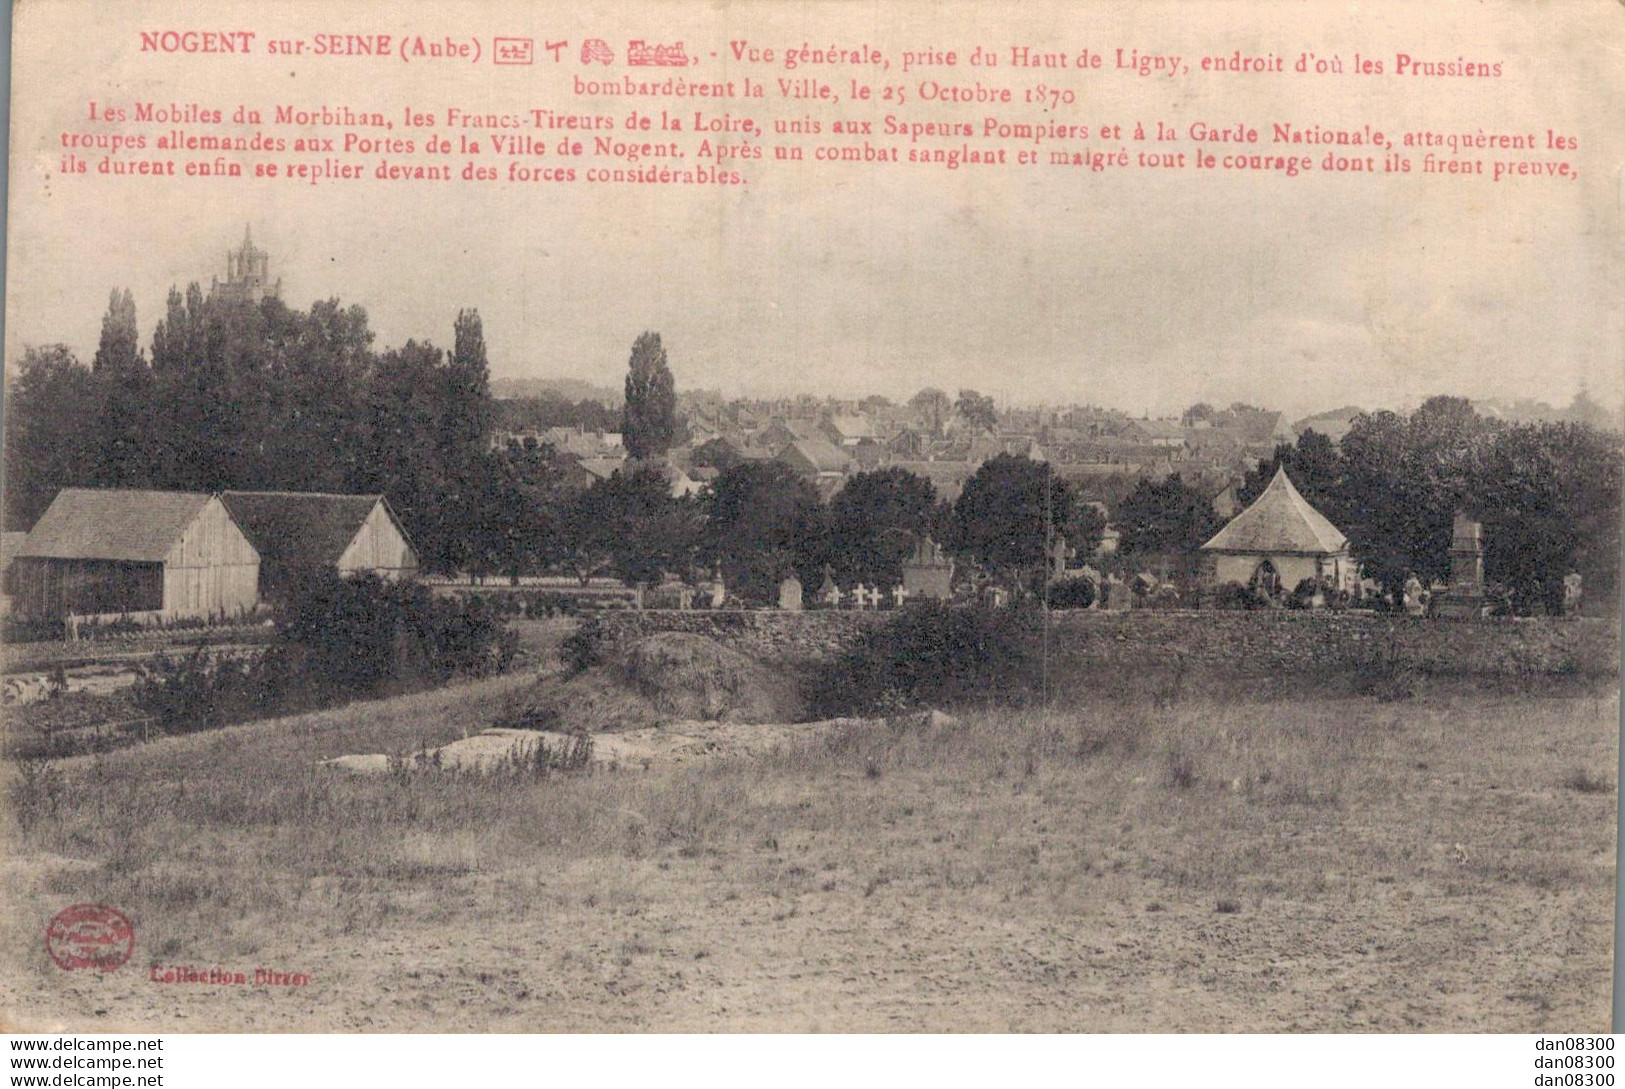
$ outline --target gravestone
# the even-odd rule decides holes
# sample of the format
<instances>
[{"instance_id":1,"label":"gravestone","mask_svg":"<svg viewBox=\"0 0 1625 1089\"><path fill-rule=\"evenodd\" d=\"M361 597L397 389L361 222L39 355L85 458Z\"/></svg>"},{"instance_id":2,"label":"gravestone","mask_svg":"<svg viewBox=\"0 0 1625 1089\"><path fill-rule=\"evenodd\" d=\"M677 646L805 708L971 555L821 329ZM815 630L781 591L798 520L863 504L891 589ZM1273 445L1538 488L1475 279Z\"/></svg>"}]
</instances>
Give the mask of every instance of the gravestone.
<instances>
[{"instance_id":1,"label":"gravestone","mask_svg":"<svg viewBox=\"0 0 1625 1089\"><path fill-rule=\"evenodd\" d=\"M1582 575L1577 572L1572 572L1564 577L1564 615L1578 615L1583 589L1583 582Z\"/></svg>"},{"instance_id":2,"label":"gravestone","mask_svg":"<svg viewBox=\"0 0 1625 1089\"><path fill-rule=\"evenodd\" d=\"M820 603L829 608L838 608L842 598L842 593L834 578L832 569L827 563L824 568L824 577L818 593L818 599Z\"/></svg>"},{"instance_id":3,"label":"gravestone","mask_svg":"<svg viewBox=\"0 0 1625 1089\"><path fill-rule=\"evenodd\" d=\"M867 607L867 596L868 592L866 586L860 581L852 592L854 607L861 611Z\"/></svg>"},{"instance_id":4,"label":"gravestone","mask_svg":"<svg viewBox=\"0 0 1625 1089\"><path fill-rule=\"evenodd\" d=\"M1131 606L1131 596L1126 582L1115 574L1110 574L1100 585L1102 594L1100 607L1105 611L1127 611Z\"/></svg>"},{"instance_id":5,"label":"gravestone","mask_svg":"<svg viewBox=\"0 0 1625 1089\"><path fill-rule=\"evenodd\" d=\"M785 611L802 611L803 605L803 589L801 581L792 573L780 582L778 589L778 608Z\"/></svg>"},{"instance_id":6,"label":"gravestone","mask_svg":"<svg viewBox=\"0 0 1625 1089\"><path fill-rule=\"evenodd\" d=\"M1422 616L1427 610L1426 592L1418 578L1413 573L1407 579L1403 586L1402 593L1402 601L1405 612L1411 616Z\"/></svg>"},{"instance_id":7,"label":"gravestone","mask_svg":"<svg viewBox=\"0 0 1625 1089\"><path fill-rule=\"evenodd\" d=\"M1450 554L1452 571L1450 586L1446 592L1439 595L1434 604L1435 612L1440 616L1460 618L1481 618L1488 615L1490 604L1485 594L1482 525L1459 511L1455 516Z\"/></svg>"},{"instance_id":8,"label":"gravestone","mask_svg":"<svg viewBox=\"0 0 1625 1089\"><path fill-rule=\"evenodd\" d=\"M954 562L930 536L924 536L919 540L913 553L903 566L903 589L908 596L928 598L945 601L951 599Z\"/></svg>"},{"instance_id":9,"label":"gravestone","mask_svg":"<svg viewBox=\"0 0 1625 1089\"><path fill-rule=\"evenodd\" d=\"M895 608L902 608L909 596L908 590L903 585L896 585L891 589L891 594Z\"/></svg>"}]
</instances>

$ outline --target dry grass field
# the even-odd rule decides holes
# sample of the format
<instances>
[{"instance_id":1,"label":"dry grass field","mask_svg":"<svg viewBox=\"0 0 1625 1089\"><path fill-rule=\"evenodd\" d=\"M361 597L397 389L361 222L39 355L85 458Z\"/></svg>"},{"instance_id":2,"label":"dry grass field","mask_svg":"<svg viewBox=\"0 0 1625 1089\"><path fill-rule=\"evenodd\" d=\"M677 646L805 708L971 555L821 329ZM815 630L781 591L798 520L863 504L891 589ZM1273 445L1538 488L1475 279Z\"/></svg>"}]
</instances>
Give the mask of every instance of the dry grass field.
<instances>
[{"instance_id":1,"label":"dry grass field","mask_svg":"<svg viewBox=\"0 0 1625 1089\"><path fill-rule=\"evenodd\" d=\"M1609 1022L1615 835L1616 695L1427 689L1412 701L1191 693L1162 706L1122 696L1046 712L966 711L952 725L841 727L759 756L569 776L481 778L425 772L350 779L315 763L349 752L404 752L484 727L528 680L510 677L176 739L62 765L60 789L38 789L27 827L0 830L16 851L0 881L5 1027L400 1030L1605 1031ZM133 960L114 973L63 972L46 959L41 933L55 911L82 900L120 907L138 931ZM152 964L310 973L300 988L154 983Z\"/></svg>"}]
</instances>

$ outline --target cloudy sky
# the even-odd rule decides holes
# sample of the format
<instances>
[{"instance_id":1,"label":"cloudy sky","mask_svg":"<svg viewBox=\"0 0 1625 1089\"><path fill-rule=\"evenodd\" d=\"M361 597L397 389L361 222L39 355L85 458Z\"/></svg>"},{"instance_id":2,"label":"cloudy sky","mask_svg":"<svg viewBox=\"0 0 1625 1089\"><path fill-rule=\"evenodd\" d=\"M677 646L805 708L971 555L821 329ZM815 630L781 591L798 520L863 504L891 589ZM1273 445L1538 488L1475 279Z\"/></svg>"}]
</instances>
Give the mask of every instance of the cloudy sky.
<instances>
[{"instance_id":1,"label":"cloudy sky","mask_svg":"<svg viewBox=\"0 0 1625 1089\"><path fill-rule=\"evenodd\" d=\"M1162 414L1199 401L1246 400L1304 413L1346 404L1403 405L1435 392L1566 402L1582 384L1610 406L1625 398L1625 284L1621 273L1622 13L1618 3L1559 2L1528 10L1491 5L1089 4L1016 12L997 28L977 5L818 3L584 7L220 5L199 25L193 4L98 6L45 0L17 15L6 352L12 366L26 345L63 340L89 358L110 287L131 287L147 339L169 286L223 274L224 254L251 224L293 306L334 295L366 306L381 346L419 337L446 343L458 307L480 308L496 377L572 377L618 385L637 332L661 331L680 384L741 393L911 393L923 385L977 388L1013 402L1089 401ZM696 79L786 76L729 62L727 43L881 45L890 50L1012 45L1105 55L1104 70L1037 73L959 68L879 75L916 96L921 81L1066 86L1078 99L1052 116L1074 123L1254 125L1268 152L1271 121L1405 131L1573 133L1578 181L1451 179L1403 176L1080 170L1043 164L1002 169L766 163L746 167L749 185L726 189L259 181L60 177L60 133L88 130L88 102L197 101L214 107L343 104L398 114L403 107L627 114L627 102L580 100L571 91L578 64L520 69L268 57L271 37L406 32L685 41ZM1118 46L1196 59L1205 54L1320 54L1502 61L1504 75L1492 80L1380 76L1133 76L1112 71ZM139 29L255 29L252 57L143 55ZM841 106L819 115L928 120L1042 119L1033 106L910 104ZM798 118L800 106L772 98L709 109ZM1091 149L1141 148L1127 139L1088 141ZM651 103L690 116L692 102ZM818 73L844 89L847 72Z\"/></svg>"}]
</instances>

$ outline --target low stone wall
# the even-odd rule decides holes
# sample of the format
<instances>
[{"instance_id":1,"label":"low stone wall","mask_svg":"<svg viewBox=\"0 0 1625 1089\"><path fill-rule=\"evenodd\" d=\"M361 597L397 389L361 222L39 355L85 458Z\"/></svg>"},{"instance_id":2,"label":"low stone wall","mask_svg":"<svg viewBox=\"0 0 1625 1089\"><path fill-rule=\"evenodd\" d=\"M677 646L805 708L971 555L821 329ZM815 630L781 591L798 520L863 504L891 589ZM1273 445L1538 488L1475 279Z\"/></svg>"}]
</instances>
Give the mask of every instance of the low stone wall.
<instances>
[{"instance_id":1,"label":"low stone wall","mask_svg":"<svg viewBox=\"0 0 1625 1089\"><path fill-rule=\"evenodd\" d=\"M854 643L862 631L895 615L890 612L838 611L791 612L768 610L646 610L604 614L597 619L608 642L618 645L655 632L684 632L703 635L762 658L773 660L820 660L836 656Z\"/></svg>"},{"instance_id":2,"label":"low stone wall","mask_svg":"<svg viewBox=\"0 0 1625 1089\"><path fill-rule=\"evenodd\" d=\"M1271 610L1254 612L1138 610L1118 613L1079 611L1052 614L1051 649L1059 661L1080 666L1185 661L1189 664L1248 676L1353 668L1387 658L1435 674L1508 676L1538 674L1616 675L1619 670L1619 627L1614 623L1594 618L1459 620ZM620 643L661 630L702 634L768 660L823 660L851 646L865 629L896 615L890 612L653 611L606 614L599 621L609 642Z\"/></svg>"}]
</instances>

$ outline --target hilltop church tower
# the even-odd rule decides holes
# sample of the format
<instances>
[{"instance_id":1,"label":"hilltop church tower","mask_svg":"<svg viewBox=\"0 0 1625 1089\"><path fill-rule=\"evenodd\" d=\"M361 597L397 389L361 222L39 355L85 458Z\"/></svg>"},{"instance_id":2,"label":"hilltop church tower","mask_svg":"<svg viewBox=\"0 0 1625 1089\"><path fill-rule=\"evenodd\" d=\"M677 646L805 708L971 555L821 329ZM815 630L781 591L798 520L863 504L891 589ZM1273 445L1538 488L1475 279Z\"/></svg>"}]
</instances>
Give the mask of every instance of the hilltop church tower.
<instances>
[{"instance_id":1,"label":"hilltop church tower","mask_svg":"<svg viewBox=\"0 0 1625 1089\"><path fill-rule=\"evenodd\" d=\"M223 284L217 276L211 283L211 293L226 298L258 303L265 295L280 296L280 278L273 285L269 277L269 256L266 251L255 246L251 237L251 230L246 227L242 245L234 251L228 251L226 256L227 276Z\"/></svg>"}]
</instances>

